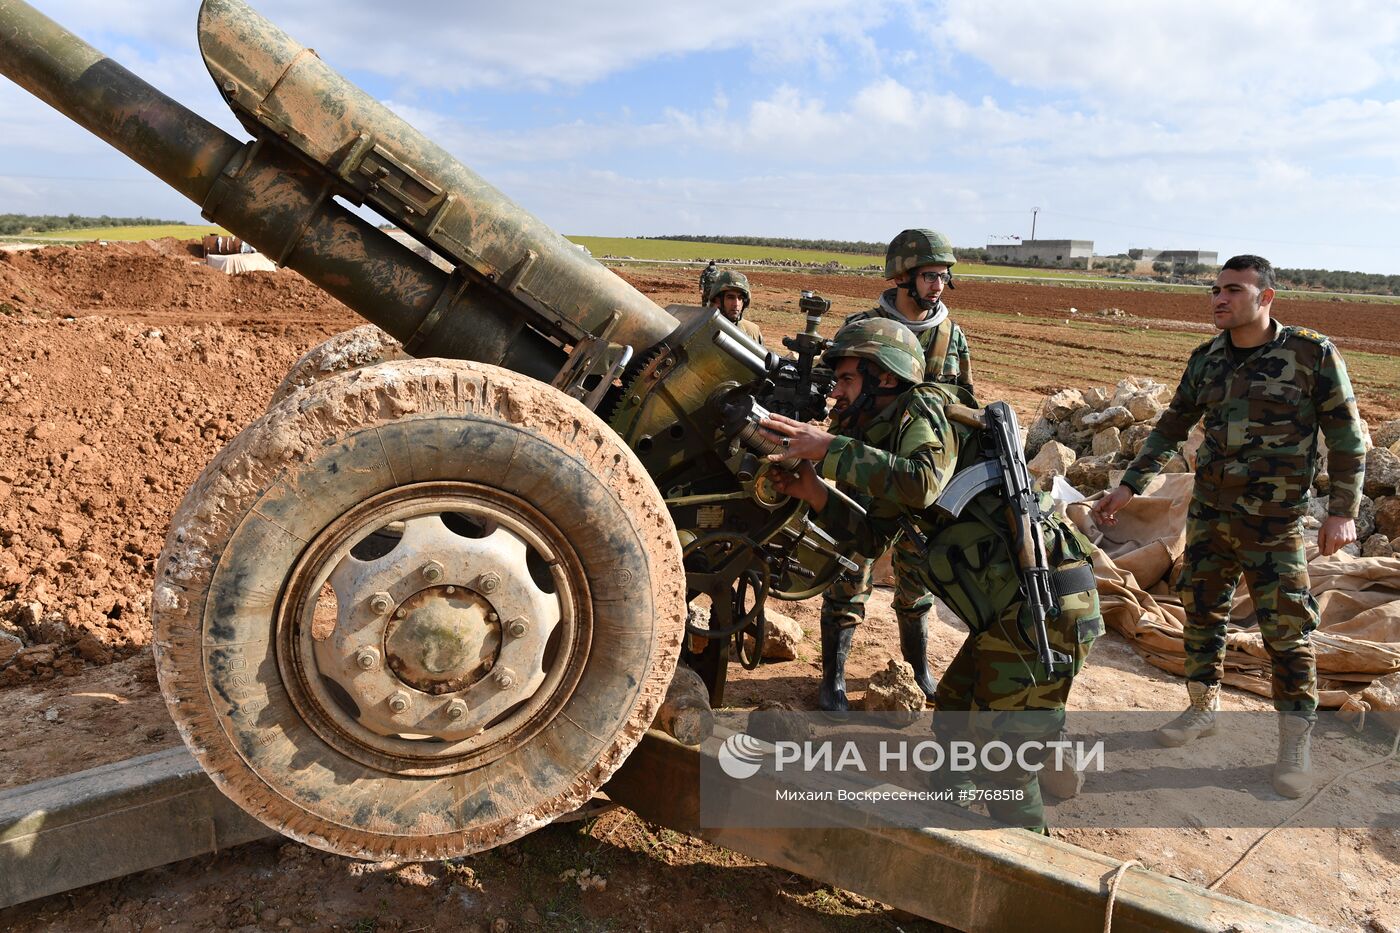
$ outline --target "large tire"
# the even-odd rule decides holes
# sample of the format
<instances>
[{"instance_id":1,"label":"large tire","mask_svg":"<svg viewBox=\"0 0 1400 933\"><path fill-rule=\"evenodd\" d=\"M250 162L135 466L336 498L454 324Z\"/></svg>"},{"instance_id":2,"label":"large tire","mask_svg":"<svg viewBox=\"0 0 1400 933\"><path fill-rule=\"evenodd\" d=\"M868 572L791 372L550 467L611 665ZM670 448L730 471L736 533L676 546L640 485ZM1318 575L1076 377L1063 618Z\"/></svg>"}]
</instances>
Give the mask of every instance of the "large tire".
<instances>
[{"instance_id":1,"label":"large tire","mask_svg":"<svg viewBox=\"0 0 1400 933\"><path fill-rule=\"evenodd\" d=\"M307 351L290 368L268 402L269 409L291 396L337 374L384 362L410 358L400 343L374 324L364 324L331 337Z\"/></svg>"},{"instance_id":2,"label":"large tire","mask_svg":"<svg viewBox=\"0 0 1400 933\"><path fill-rule=\"evenodd\" d=\"M216 457L181 503L156 570L155 647L162 690L182 737L222 791L263 823L293 838L340 854L377 859L432 859L468 854L508 842L583 804L623 761L650 725L674 672L685 616L685 583L676 534L661 497L638 460L589 409L549 387L497 367L445 360L406 360L360 369L324 380L262 416Z\"/></svg>"}]
</instances>

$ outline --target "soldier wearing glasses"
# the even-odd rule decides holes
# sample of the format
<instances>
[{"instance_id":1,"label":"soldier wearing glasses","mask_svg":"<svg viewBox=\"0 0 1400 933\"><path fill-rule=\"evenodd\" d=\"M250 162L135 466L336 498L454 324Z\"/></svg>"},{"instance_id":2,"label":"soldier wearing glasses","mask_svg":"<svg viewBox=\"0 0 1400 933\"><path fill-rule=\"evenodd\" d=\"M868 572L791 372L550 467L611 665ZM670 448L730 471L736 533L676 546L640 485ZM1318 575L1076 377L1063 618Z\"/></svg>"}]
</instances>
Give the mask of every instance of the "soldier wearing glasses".
<instances>
[{"instance_id":1,"label":"soldier wearing glasses","mask_svg":"<svg viewBox=\"0 0 1400 933\"><path fill-rule=\"evenodd\" d=\"M876 308L847 317L845 324L884 318L899 322L914 333L925 353L925 381L958 385L967 391L971 403L972 383L968 341L941 298L946 288L953 288L952 269L956 260L950 239L929 229L910 229L899 232L886 249L885 276L895 284L883 293ZM860 579L843 579L825 592L821 617L823 680L817 703L822 710L844 711L849 707L845 692L844 669L855 627L862 621L871 590L871 561L865 561ZM900 539L891 553L896 585L893 603L900 635L901 655L913 668L917 682L930 702L936 686L927 665L927 616L934 598L911 569L920 559L912 544Z\"/></svg>"}]
</instances>

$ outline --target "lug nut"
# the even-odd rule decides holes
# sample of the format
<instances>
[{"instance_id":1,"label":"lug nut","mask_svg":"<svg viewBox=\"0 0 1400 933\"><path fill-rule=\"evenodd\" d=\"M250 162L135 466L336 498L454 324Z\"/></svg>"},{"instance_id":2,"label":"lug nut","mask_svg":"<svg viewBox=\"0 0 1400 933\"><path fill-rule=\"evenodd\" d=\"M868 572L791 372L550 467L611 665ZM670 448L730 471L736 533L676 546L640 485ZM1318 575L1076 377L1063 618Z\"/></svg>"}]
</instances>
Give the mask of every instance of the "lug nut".
<instances>
[{"instance_id":1,"label":"lug nut","mask_svg":"<svg viewBox=\"0 0 1400 933\"><path fill-rule=\"evenodd\" d=\"M528 630L527 620L522 617L511 621L508 626L508 632L512 637L517 638L523 637Z\"/></svg>"},{"instance_id":2,"label":"lug nut","mask_svg":"<svg viewBox=\"0 0 1400 933\"><path fill-rule=\"evenodd\" d=\"M355 662L359 668L366 671L374 669L379 664L379 658L378 653L374 648L365 647L357 651L354 656Z\"/></svg>"},{"instance_id":3,"label":"lug nut","mask_svg":"<svg viewBox=\"0 0 1400 933\"><path fill-rule=\"evenodd\" d=\"M449 595L455 594L456 590L455 586L450 585L446 587L446 593Z\"/></svg>"},{"instance_id":4,"label":"lug nut","mask_svg":"<svg viewBox=\"0 0 1400 933\"><path fill-rule=\"evenodd\" d=\"M478 579L478 589L483 593L489 594L497 589L500 583L500 575L494 572L489 572L481 575Z\"/></svg>"},{"instance_id":5,"label":"lug nut","mask_svg":"<svg viewBox=\"0 0 1400 933\"><path fill-rule=\"evenodd\" d=\"M495 671L492 676L495 683L502 689L510 688L515 683L513 672L507 668L502 668Z\"/></svg>"},{"instance_id":6,"label":"lug nut","mask_svg":"<svg viewBox=\"0 0 1400 933\"><path fill-rule=\"evenodd\" d=\"M406 614L406 610L400 607L394 614L395 619L403 619Z\"/></svg>"},{"instance_id":7,"label":"lug nut","mask_svg":"<svg viewBox=\"0 0 1400 933\"><path fill-rule=\"evenodd\" d=\"M397 714L405 712L408 710L411 704L411 699L407 693L403 691L397 691L388 698L388 705L393 712Z\"/></svg>"},{"instance_id":8,"label":"lug nut","mask_svg":"<svg viewBox=\"0 0 1400 933\"><path fill-rule=\"evenodd\" d=\"M499 619L498 614L493 610L487 612L486 618L489 623L496 623Z\"/></svg>"},{"instance_id":9,"label":"lug nut","mask_svg":"<svg viewBox=\"0 0 1400 933\"><path fill-rule=\"evenodd\" d=\"M386 592L378 592L373 595L369 601L369 605L372 611L377 615L385 615L393 605L392 596Z\"/></svg>"},{"instance_id":10,"label":"lug nut","mask_svg":"<svg viewBox=\"0 0 1400 933\"><path fill-rule=\"evenodd\" d=\"M436 561L429 561L420 568L420 572L427 582L432 583L437 583L442 579L443 573L443 568L442 564Z\"/></svg>"},{"instance_id":11,"label":"lug nut","mask_svg":"<svg viewBox=\"0 0 1400 933\"><path fill-rule=\"evenodd\" d=\"M446 714L448 718L454 721L460 720L465 717L468 710L466 703L460 699L455 699L450 702L446 708Z\"/></svg>"}]
</instances>

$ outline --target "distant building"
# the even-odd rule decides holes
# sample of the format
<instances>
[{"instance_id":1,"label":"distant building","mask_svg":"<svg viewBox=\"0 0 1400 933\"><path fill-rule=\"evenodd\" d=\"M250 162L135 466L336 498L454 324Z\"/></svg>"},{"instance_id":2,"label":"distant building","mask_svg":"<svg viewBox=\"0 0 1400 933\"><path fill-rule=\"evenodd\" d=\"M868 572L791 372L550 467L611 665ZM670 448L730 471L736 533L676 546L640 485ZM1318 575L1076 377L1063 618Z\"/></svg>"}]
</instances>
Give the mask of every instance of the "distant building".
<instances>
[{"instance_id":1,"label":"distant building","mask_svg":"<svg viewBox=\"0 0 1400 933\"><path fill-rule=\"evenodd\" d=\"M1093 240L1026 240L1016 244L988 244L986 248L989 261L1000 261L1026 265L1062 267L1085 266L1093 255Z\"/></svg>"},{"instance_id":2,"label":"distant building","mask_svg":"<svg viewBox=\"0 0 1400 933\"><path fill-rule=\"evenodd\" d=\"M1219 265L1218 252L1214 251L1194 250L1159 250L1149 249L1128 249L1128 255L1135 260L1172 263L1174 265L1190 265L1194 264L1209 265Z\"/></svg>"}]
</instances>

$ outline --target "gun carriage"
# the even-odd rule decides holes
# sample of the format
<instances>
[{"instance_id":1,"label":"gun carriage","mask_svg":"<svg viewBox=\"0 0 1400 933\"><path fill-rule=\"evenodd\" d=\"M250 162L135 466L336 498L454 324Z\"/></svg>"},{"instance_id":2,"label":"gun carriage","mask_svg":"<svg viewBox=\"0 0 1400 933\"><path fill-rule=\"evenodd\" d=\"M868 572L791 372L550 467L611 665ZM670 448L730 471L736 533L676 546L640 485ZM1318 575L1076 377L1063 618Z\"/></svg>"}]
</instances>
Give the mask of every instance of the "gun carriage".
<instances>
[{"instance_id":1,"label":"gun carriage","mask_svg":"<svg viewBox=\"0 0 1400 933\"><path fill-rule=\"evenodd\" d=\"M288 389L208 466L177 510L156 573L153 619L161 687L184 740L224 793L275 830L333 851L369 857L448 857L515 839L586 801L628 755L654 717L680 654L702 674L716 703L721 700L731 637L745 665L757 665L764 640L766 600L810 597L851 564L798 501L776 494L765 478L771 448L754 427L768 409L807 420L825 413L819 323L828 303L805 294L806 332L785 339L786 358L753 343L712 308L658 306L509 199L239 0L205 0L198 17L199 48L220 92L252 139L234 139L18 0L0 0L0 71L126 154L198 204L204 216L320 286L401 343L404 351ZM420 256L351 210L364 204L406 231L439 261ZM689 602L708 598L708 626L687 621Z\"/></svg>"}]
</instances>

